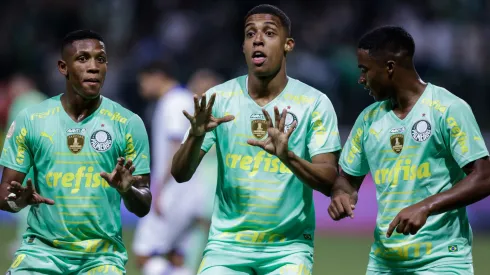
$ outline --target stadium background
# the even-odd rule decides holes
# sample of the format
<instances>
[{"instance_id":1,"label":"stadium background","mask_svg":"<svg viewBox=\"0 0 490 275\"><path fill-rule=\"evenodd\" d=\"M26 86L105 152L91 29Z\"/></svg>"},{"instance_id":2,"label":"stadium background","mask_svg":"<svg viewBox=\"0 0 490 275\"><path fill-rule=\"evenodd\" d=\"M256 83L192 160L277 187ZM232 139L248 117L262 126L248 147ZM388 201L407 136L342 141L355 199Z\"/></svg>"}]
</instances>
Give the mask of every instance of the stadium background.
<instances>
[{"instance_id":1,"label":"stadium background","mask_svg":"<svg viewBox=\"0 0 490 275\"><path fill-rule=\"evenodd\" d=\"M12 75L21 73L31 78L42 93L51 97L64 91L64 78L57 72L56 63L59 56L59 42L65 33L80 28L89 28L100 32L105 38L109 56L109 68L103 94L117 101L140 115L149 127L153 105L139 97L136 74L141 67L155 60L172 59L175 63L175 72L183 84L198 68L210 68L228 79L247 72L241 49L243 34L243 16L253 6L264 2L252 1L211 0L207 1L189 0L93 0L77 1L55 0L3 0L0 11L0 128L5 132L8 109L13 99ZM283 9L292 20L292 32L296 42L295 50L288 58L288 74L324 91L333 102L338 115L343 143L356 115L373 100L357 83L358 72L355 53L356 42L363 33L376 26L387 24L403 25L413 35L416 43L416 64L422 79L445 87L465 100L471 105L488 144L490 137L489 103L490 73L490 16L490 1L484 0L463 1L459 0L390 0L368 1L359 0L301 1L267 1ZM335 223L329 219L326 209L329 203L328 199L315 194L318 228L316 237L315 274L364 274L377 209L373 185L371 179L367 179L362 188L355 219ZM490 274L490 265L487 254L490 248L490 198L471 206L468 210L475 235L474 253L476 274ZM0 272L5 271L12 262L9 246L15 234L12 215L0 212ZM124 237L129 251L136 218L123 208ZM214 189L215 180L211 173L203 183ZM127 274L138 274L130 257Z\"/></svg>"}]
</instances>

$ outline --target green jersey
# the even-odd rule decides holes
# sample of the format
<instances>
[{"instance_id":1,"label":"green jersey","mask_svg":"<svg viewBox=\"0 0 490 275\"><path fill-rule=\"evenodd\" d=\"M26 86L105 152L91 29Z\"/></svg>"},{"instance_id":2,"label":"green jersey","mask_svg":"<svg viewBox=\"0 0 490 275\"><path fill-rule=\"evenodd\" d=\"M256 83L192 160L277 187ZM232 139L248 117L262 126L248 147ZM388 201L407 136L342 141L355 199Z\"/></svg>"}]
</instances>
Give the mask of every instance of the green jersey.
<instances>
[{"instance_id":1,"label":"green jersey","mask_svg":"<svg viewBox=\"0 0 490 275\"><path fill-rule=\"evenodd\" d=\"M24 236L36 239L48 245L48 250L55 255L71 257L88 257L95 254L121 257L126 262L127 254L121 238L121 218L120 211L121 197L117 190L113 188L100 176L100 172L112 172L119 156L133 160L136 169L134 175L150 173L148 139L143 122L138 116L107 98L103 98L100 106L95 112L79 123L73 121L64 110L61 104L60 96L56 96L32 107L23 110L17 117L9 130L0 161L1 165L26 174L31 167L34 172L33 182L37 191L43 196L55 200L55 205L40 205L32 206L28 218L28 228Z\"/></svg>"},{"instance_id":2,"label":"green jersey","mask_svg":"<svg viewBox=\"0 0 490 275\"><path fill-rule=\"evenodd\" d=\"M472 235L465 207L429 217L426 223L416 235L405 235L396 233L389 238L385 237L389 224L402 209L418 202L432 195L448 190L465 177L462 167L473 161L488 155L487 149L471 109L468 104L443 88L428 84L424 92L405 119L399 119L392 110L390 101L377 102L365 109L358 118L345 146L340 159L340 166L346 173L355 176L361 176L371 172L376 188L378 207L378 213L374 237L375 241L371 249L369 269L374 270L395 269L399 268L408 271L414 269L453 263L472 263L471 253Z\"/></svg>"},{"instance_id":3,"label":"green jersey","mask_svg":"<svg viewBox=\"0 0 490 275\"><path fill-rule=\"evenodd\" d=\"M267 138L267 124L261 109L266 109L273 119L275 105L281 110L287 109L285 131L296 121L298 126L289 139L289 149L298 156L310 161L315 155L339 151L341 147L335 111L328 97L315 89L293 78L289 78L286 87L276 98L263 107L259 106L249 95L247 89L247 76L241 76L210 89L206 94L208 98L215 92L217 96L213 109L213 116L235 115L235 120L221 125L206 135L201 149L207 152L215 143L218 161L218 175L215 202L207 249L218 246L231 245L245 250L266 251L275 247L286 245L293 249L312 251L315 226L315 214L311 188L302 182L275 156L269 154L260 148L246 144L248 139L262 140Z\"/></svg>"}]
</instances>

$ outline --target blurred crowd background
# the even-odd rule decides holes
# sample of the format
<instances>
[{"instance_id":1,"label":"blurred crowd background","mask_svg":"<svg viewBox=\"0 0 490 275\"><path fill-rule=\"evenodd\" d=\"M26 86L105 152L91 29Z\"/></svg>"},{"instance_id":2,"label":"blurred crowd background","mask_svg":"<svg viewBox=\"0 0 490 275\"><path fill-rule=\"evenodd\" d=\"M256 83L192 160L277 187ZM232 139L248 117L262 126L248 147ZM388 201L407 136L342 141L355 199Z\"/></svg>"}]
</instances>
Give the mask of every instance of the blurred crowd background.
<instances>
[{"instance_id":1,"label":"blurred crowd background","mask_svg":"<svg viewBox=\"0 0 490 275\"><path fill-rule=\"evenodd\" d=\"M273 1L205 0L93 0L77 1L55 0L2 0L0 12L0 127L4 132L9 125L8 112L15 108L15 99L30 100L39 96L54 96L64 91L64 79L57 70L56 63L60 55L60 41L66 33L78 29L92 29L102 34L105 39L109 58L109 66L103 94L140 115L151 133L151 118L155 102L147 102L139 93L138 72L153 61L165 61L173 66L173 72L181 83L187 84L191 78L205 77L205 72L215 72L223 81L246 73L247 69L241 49L243 37L243 18L247 11L255 5L265 3L277 5L287 13L292 22L292 35L296 42L295 51L288 56L287 74L323 91L334 104L344 140L359 112L373 101L357 82L359 74L356 58L356 44L361 35L376 26L394 24L403 26L413 35L416 45L416 66L423 80L442 86L464 99L471 105L488 143L490 130L490 92L490 20L490 1L486 0L372 0ZM360 257L365 260L356 270L364 270L376 211L376 203L371 182L368 178L363 188L365 192L355 220L338 223L330 221L326 212L329 200L316 195L319 233L341 231L347 234L367 233L365 239L359 241L362 245ZM490 200L486 199L469 209L472 225L477 233L490 233ZM9 235L12 220L9 214L0 213L0 236ZM129 239L136 218L124 212L124 225ZM12 259L10 255L3 254L0 258L0 271L6 269ZM211 174L203 181L214 189L215 178ZM316 269L315 274L324 274L321 267ZM490 249L490 242L486 242L484 251ZM361 274L340 272L334 274ZM199 87L190 88L198 93Z\"/></svg>"}]
</instances>

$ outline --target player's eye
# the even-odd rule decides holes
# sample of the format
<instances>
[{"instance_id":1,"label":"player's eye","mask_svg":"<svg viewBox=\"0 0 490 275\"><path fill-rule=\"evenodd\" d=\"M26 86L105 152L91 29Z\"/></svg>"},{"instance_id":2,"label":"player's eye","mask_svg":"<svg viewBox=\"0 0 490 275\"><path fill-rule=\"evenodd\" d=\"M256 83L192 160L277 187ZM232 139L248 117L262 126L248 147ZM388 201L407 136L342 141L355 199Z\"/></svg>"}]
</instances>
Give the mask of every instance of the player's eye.
<instances>
[{"instance_id":1,"label":"player's eye","mask_svg":"<svg viewBox=\"0 0 490 275\"><path fill-rule=\"evenodd\" d=\"M87 59L83 54L81 57L80 55L77 59L78 61L83 62L87 61Z\"/></svg>"},{"instance_id":2,"label":"player's eye","mask_svg":"<svg viewBox=\"0 0 490 275\"><path fill-rule=\"evenodd\" d=\"M102 56L98 58L98 61L101 63L105 63L106 62L106 58Z\"/></svg>"},{"instance_id":3,"label":"player's eye","mask_svg":"<svg viewBox=\"0 0 490 275\"><path fill-rule=\"evenodd\" d=\"M270 31L266 31L265 34L270 37L274 36L276 34L274 32Z\"/></svg>"},{"instance_id":4,"label":"player's eye","mask_svg":"<svg viewBox=\"0 0 490 275\"><path fill-rule=\"evenodd\" d=\"M247 31L249 32L246 32L246 37L250 38L254 36L255 33L251 31Z\"/></svg>"}]
</instances>

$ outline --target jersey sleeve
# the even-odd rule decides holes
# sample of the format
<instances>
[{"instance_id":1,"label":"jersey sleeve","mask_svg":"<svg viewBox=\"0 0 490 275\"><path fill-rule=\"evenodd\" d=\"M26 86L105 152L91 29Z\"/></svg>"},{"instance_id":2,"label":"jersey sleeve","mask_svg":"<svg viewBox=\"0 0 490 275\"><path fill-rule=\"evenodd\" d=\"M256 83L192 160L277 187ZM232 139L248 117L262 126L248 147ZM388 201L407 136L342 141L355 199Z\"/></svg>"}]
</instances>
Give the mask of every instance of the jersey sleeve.
<instances>
[{"instance_id":1,"label":"jersey sleeve","mask_svg":"<svg viewBox=\"0 0 490 275\"><path fill-rule=\"evenodd\" d=\"M467 164L478 159L489 155L489 154L480 130L470 106L465 102L461 100L459 102L451 104L447 109L443 116L442 127L442 133L447 147L455 160L461 168Z\"/></svg>"},{"instance_id":2,"label":"jersey sleeve","mask_svg":"<svg viewBox=\"0 0 490 275\"><path fill-rule=\"evenodd\" d=\"M366 175L369 171L369 167L363 144L364 142L365 127L364 120L364 112L359 115L343 148L339 162L340 167L348 174L354 176L362 176Z\"/></svg>"},{"instance_id":3,"label":"jersey sleeve","mask_svg":"<svg viewBox=\"0 0 490 275\"><path fill-rule=\"evenodd\" d=\"M159 118L160 124L163 124L158 127L167 131L160 136L167 136L168 139L180 141L184 136L186 132L189 127L189 122L185 116L183 115L182 110L186 110L188 112L192 112L193 108L193 102L192 97L184 93L186 92L180 92L182 93L171 94L169 99L162 111L162 115L164 119Z\"/></svg>"},{"instance_id":4,"label":"jersey sleeve","mask_svg":"<svg viewBox=\"0 0 490 275\"><path fill-rule=\"evenodd\" d=\"M141 118L137 115L133 115L128 121L126 130L125 135L125 140L126 144L125 146L124 155L127 160L131 159L135 168L133 175L141 175L150 173L150 161L149 142L147 132L144 124Z\"/></svg>"},{"instance_id":5,"label":"jersey sleeve","mask_svg":"<svg viewBox=\"0 0 490 275\"><path fill-rule=\"evenodd\" d=\"M206 133L205 136L203 143L201 146L201 150L205 151L207 153L212 147L215 144L216 140L216 127L215 129L211 131ZM218 100L218 94L217 96L214 103L212 112L213 116L217 116L216 112ZM209 102L210 96L214 93L211 89L206 92L207 102ZM190 127L190 126L189 127L182 142L183 144L187 139L189 135ZM194 113L193 111L189 112L188 110L189 114L193 115Z\"/></svg>"},{"instance_id":6,"label":"jersey sleeve","mask_svg":"<svg viewBox=\"0 0 490 275\"><path fill-rule=\"evenodd\" d=\"M337 117L334 108L332 104L326 95L321 95L314 108L311 114L311 120L308 128L307 143L310 157L323 153L328 153L341 150L341 143L339 134Z\"/></svg>"},{"instance_id":7,"label":"jersey sleeve","mask_svg":"<svg viewBox=\"0 0 490 275\"><path fill-rule=\"evenodd\" d=\"M34 164L32 152L30 146L30 141L33 129L30 126L28 115L25 109L18 114L16 118L12 123L7 134L4 144L0 161L0 165L26 174Z\"/></svg>"}]
</instances>

